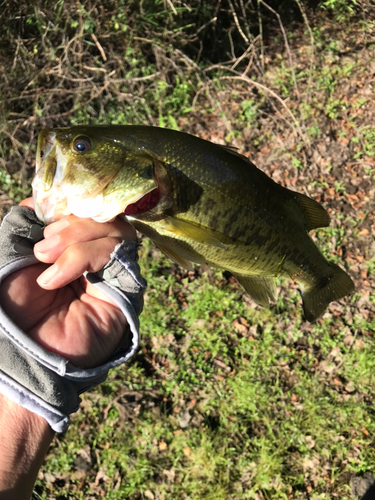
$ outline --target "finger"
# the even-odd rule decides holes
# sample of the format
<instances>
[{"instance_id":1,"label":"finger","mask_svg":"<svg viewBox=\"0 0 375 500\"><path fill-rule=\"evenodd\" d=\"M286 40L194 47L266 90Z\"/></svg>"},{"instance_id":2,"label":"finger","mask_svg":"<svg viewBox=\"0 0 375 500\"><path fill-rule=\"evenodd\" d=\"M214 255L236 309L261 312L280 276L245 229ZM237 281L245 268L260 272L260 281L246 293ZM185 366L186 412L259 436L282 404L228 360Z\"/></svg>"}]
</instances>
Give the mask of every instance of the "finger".
<instances>
[{"instance_id":1,"label":"finger","mask_svg":"<svg viewBox=\"0 0 375 500\"><path fill-rule=\"evenodd\" d=\"M120 227L124 231L124 239L130 240L136 238L136 230L122 217L118 217L106 223L100 223L89 218L80 218L71 214L56 222L52 223L45 228L44 233L44 237L47 239L56 234L61 232L64 229L75 224L79 224L76 229L78 233L82 227L85 232L91 229L93 233L98 232L98 237L105 237L102 235L110 235L112 231L118 231Z\"/></svg>"},{"instance_id":2,"label":"finger","mask_svg":"<svg viewBox=\"0 0 375 500\"><path fill-rule=\"evenodd\" d=\"M22 206L27 207L33 210L34 210L34 206L33 199L34 198L30 197L23 200L19 203L19 206Z\"/></svg>"},{"instance_id":3,"label":"finger","mask_svg":"<svg viewBox=\"0 0 375 500\"><path fill-rule=\"evenodd\" d=\"M62 287L81 277L85 271L96 272L103 268L109 262L111 254L117 244L121 242L120 238L107 237L91 241L78 243L67 248L52 266L51 266L38 277L37 282L43 289L51 290Z\"/></svg>"},{"instance_id":4,"label":"finger","mask_svg":"<svg viewBox=\"0 0 375 500\"><path fill-rule=\"evenodd\" d=\"M104 223L99 223L90 219L81 219L74 216L70 216L52 224L45 229L45 235L48 228L54 226L51 231L47 232L48 237L34 246L34 254L41 262L52 263L58 259L68 247L79 243L88 242L108 237L115 238L127 241L136 240L136 233L133 227L128 223L122 220L118 219L112 222Z\"/></svg>"},{"instance_id":5,"label":"finger","mask_svg":"<svg viewBox=\"0 0 375 500\"><path fill-rule=\"evenodd\" d=\"M74 215L70 215L63 218L56 222L54 222L48 225L44 230L44 238L48 238L58 233L63 229L73 224L79 220L79 218Z\"/></svg>"}]
</instances>

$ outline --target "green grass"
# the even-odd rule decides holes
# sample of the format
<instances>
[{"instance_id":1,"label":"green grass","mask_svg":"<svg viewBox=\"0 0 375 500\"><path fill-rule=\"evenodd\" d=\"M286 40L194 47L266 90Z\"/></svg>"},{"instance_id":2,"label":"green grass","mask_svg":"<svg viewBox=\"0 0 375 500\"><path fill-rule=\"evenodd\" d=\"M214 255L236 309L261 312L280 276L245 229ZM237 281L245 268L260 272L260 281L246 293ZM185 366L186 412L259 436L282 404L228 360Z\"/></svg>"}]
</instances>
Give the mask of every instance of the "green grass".
<instances>
[{"instance_id":1,"label":"green grass","mask_svg":"<svg viewBox=\"0 0 375 500\"><path fill-rule=\"evenodd\" d=\"M0 170L0 190L6 192L9 197L13 200L18 203L23 199L31 194L31 186L23 186L20 180L14 175L10 175L6 170Z\"/></svg>"},{"instance_id":2,"label":"green grass","mask_svg":"<svg viewBox=\"0 0 375 500\"><path fill-rule=\"evenodd\" d=\"M108 499L150 498L180 499L252 499L260 489L266 499L287 499L292 487L297 499L310 486L320 498L329 498L326 487L340 478L343 468L358 473L375 468L375 452L371 445L375 429L371 400L375 394L375 361L370 343L348 345L345 315L335 320L328 316L309 328L301 319L301 307L289 301L296 293L283 287L281 300L286 310L279 315L274 311L261 309L242 300L242 292L224 283L219 286L213 282L221 279L219 273L210 278L205 274L187 284L188 277L179 282L171 273L170 264L161 257L157 264L146 257L151 245L145 242L141 266L149 284L142 320L141 351L128 367L112 370L108 380L95 393L84 396L85 404L75 418L75 424L51 451L44 472L71 471L78 450L88 446L95 467L74 498L87 498L95 493L94 477L97 471L104 471L106 479L100 486ZM54 483L53 494L65 499L75 475L60 488ZM342 487L340 499L350 499L349 491ZM130 390L140 399L133 401L125 396ZM246 319L242 329L235 326L242 317ZM114 486L120 476L122 485L118 489ZM296 318L290 330L291 317ZM365 325L356 324L363 331Z\"/></svg>"}]
</instances>

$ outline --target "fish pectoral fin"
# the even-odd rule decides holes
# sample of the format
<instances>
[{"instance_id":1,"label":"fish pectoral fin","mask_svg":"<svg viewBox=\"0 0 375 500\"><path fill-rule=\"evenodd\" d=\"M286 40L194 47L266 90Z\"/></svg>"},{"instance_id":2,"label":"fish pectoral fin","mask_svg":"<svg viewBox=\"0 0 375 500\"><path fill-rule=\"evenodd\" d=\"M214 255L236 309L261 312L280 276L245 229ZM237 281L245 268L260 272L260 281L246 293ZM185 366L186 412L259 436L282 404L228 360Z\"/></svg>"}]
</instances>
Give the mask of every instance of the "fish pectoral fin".
<instances>
[{"instance_id":1,"label":"fish pectoral fin","mask_svg":"<svg viewBox=\"0 0 375 500\"><path fill-rule=\"evenodd\" d=\"M327 212L318 202L300 193L295 192L294 197L297 202L304 213L307 224L307 230L309 231L316 228L325 227L329 226L330 220L329 214Z\"/></svg>"},{"instance_id":2,"label":"fish pectoral fin","mask_svg":"<svg viewBox=\"0 0 375 500\"><path fill-rule=\"evenodd\" d=\"M269 305L269 301L276 301L277 297L277 292L275 283L274 278L270 277L249 276L245 276L232 273L237 280L243 287L248 294L259 304L266 308Z\"/></svg>"},{"instance_id":3,"label":"fish pectoral fin","mask_svg":"<svg viewBox=\"0 0 375 500\"><path fill-rule=\"evenodd\" d=\"M171 249L154 241L155 245L159 248L161 252L165 254L166 256L167 257L180 266L190 271L191 271L195 270L191 262L178 254Z\"/></svg>"},{"instance_id":4,"label":"fish pectoral fin","mask_svg":"<svg viewBox=\"0 0 375 500\"><path fill-rule=\"evenodd\" d=\"M163 227L165 230L177 235L191 239L197 242L202 244L214 246L224 249L226 249L224 243L217 238L207 230L194 223L185 221L175 218L171 216L166 216L163 220Z\"/></svg>"}]
</instances>

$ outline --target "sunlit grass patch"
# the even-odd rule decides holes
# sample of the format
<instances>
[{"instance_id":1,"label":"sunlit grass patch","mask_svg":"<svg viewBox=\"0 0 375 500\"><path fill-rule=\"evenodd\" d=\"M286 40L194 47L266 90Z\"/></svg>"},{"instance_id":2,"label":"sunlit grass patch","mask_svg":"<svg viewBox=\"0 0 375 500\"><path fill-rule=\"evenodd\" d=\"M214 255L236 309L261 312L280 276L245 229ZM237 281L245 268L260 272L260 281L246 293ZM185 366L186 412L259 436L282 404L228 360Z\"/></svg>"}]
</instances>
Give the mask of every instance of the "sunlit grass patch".
<instances>
[{"instance_id":1,"label":"sunlit grass patch","mask_svg":"<svg viewBox=\"0 0 375 500\"><path fill-rule=\"evenodd\" d=\"M148 280L150 292L146 298L140 353L128 369L116 369L99 391L102 397L87 396L78 418L87 430L95 426L96 432L83 438L73 428L69 435L78 443L69 449L68 440L59 445L66 449L45 466L55 468L60 460L64 471L73 466L69 454L74 454L84 442L89 443L92 455L96 456L95 468L104 471L106 499L144 498L251 499L261 490L264 498L288 498L292 487L296 498L301 498L308 487L324 495L327 485L339 481L343 468L359 473L368 469L375 459L370 443L375 430L368 398L375 392L373 376L374 362L369 344L354 344L342 322L326 318L310 326L299 320L290 331L288 313L261 309L244 300L242 291L228 284L217 285L219 274L197 276L193 281L177 280L173 274L168 274L169 265L161 255L156 266L155 256L149 260L145 254L152 249L147 241L141 262ZM87 494L96 490L93 486L84 486ZM343 487L341 499L348 498ZM180 301L176 300L175 292L180 293Z\"/></svg>"}]
</instances>

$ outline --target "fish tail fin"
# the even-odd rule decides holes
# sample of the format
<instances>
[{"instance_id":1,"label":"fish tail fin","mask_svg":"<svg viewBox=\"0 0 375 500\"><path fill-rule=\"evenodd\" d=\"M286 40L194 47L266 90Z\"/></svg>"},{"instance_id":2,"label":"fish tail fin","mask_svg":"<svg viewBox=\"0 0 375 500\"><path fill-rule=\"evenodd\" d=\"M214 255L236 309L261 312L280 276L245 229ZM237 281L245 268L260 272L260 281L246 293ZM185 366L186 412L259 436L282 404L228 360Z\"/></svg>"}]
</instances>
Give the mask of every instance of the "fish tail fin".
<instances>
[{"instance_id":1,"label":"fish tail fin","mask_svg":"<svg viewBox=\"0 0 375 500\"><path fill-rule=\"evenodd\" d=\"M304 315L307 320L311 322L315 321L324 311L331 301L337 300L347 295L354 290L354 283L345 271L335 264L329 263L332 272L322 278L312 287L302 292Z\"/></svg>"}]
</instances>

